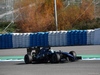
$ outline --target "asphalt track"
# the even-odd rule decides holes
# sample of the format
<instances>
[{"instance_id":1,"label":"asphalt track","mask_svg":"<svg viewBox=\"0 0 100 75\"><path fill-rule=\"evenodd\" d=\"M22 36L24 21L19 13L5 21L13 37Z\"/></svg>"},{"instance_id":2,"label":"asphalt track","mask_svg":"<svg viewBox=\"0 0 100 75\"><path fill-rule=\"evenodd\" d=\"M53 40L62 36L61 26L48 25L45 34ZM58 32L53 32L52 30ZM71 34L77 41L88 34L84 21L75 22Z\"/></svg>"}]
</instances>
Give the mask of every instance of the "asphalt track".
<instances>
[{"instance_id":1,"label":"asphalt track","mask_svg":"<svg viewBox=\"0 0 100 75\"><path fill-rule=\"evenodd\" d=\"M70 62L55 64L48 63L36 64L27 64L29 65L24 64L24 61L16 61L10 62L12 61L6 62L8 61L4 62L5 61L0 62L0 75L100 75L100 60L79 60L81 61L74 62ZM78 55L100 55L100 45L95 45L97 46L77 46L61 47L51 47L55 50L71 51L72 50L76 51ZM25 48L21 48L19 49L10 49L4 50L6 49L0 50L0 56L24 56L26 54L26 50Z\"/></svg>"}]
</instances>

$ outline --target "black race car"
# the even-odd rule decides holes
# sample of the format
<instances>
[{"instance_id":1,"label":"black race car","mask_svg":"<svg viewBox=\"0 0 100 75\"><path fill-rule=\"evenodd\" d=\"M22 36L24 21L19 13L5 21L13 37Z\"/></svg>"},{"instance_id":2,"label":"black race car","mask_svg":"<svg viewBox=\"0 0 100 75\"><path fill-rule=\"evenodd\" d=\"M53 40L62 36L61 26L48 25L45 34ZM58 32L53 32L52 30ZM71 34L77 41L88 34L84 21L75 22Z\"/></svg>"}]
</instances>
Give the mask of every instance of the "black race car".
<instances>
[{"instance_id":1,"label":"black race car","mask_svg":"<svg viewBox=\"0 0 100 75\"><path fill-rule=\"evenodd\" d=\"M26 64L33 63L49 63L47 62L52 63L67 62L65 61L70 62L68 61L72 62L76 61L82 58L80 57L82 56L77 56L75 51L66 52L60 51L62 50L58 51L55 51L53 50L49 47L39 47L35 48L29 48L27 49L27 53L24 57L24 60Z\"/></svg>"}]
</instances>

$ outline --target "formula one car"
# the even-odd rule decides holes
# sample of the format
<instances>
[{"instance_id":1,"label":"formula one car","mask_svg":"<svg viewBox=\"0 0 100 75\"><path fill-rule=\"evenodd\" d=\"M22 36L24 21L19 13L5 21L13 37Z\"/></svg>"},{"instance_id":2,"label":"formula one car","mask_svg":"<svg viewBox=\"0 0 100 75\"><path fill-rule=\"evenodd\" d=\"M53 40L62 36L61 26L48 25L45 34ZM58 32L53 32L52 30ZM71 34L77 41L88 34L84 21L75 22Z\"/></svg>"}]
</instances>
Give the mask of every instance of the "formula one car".
<instances>
[{"instance_id":1,"label":"formula one car","mask_svg":"<svg viewBox=\"0 0 100 75\"><path fill-rule=\"evenodd\" d=\"M36 48L29 48L27 49L27 53L24 57L24 61L26 64L35 63L49 63L47 62L53 63L66 62L66 61L69 62L67 61L73 62L78 60L81 59L81 56L77 56L75 51L66 52L60 51L55 51L53 50L49 47L41 47L43 48L38 47Z\"/></svg>"}]
</instances>

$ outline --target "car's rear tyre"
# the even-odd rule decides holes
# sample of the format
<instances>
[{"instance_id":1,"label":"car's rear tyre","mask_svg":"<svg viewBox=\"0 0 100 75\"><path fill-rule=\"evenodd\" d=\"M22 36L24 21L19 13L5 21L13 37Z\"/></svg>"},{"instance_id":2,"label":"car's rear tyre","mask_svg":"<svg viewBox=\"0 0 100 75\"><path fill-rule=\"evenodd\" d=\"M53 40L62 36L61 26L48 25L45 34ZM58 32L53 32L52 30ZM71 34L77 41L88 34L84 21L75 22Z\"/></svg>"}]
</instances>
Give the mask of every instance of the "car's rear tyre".
<instances>
[{"instance_id":1,"label":"car's rear tyre","mask_svg":"<svg viewBox=\"0 0 100 75\"><path fill-rule=\"evenodd\" d=\"M60 54L56 53L54 53L51 58L50 62L53 63L59 63L60 59Z\"/></svg>"},{"instance_id":2,"label":"car's rear tyre","mask_svg":"<svg viewBox=\"0 0 100 75\"><path fill-rule=\"evenodd\" d=\"M32 56L27 54L24 56L24 60L25 64L29 64L32 63Z\"/></svg>"}]
</instances>

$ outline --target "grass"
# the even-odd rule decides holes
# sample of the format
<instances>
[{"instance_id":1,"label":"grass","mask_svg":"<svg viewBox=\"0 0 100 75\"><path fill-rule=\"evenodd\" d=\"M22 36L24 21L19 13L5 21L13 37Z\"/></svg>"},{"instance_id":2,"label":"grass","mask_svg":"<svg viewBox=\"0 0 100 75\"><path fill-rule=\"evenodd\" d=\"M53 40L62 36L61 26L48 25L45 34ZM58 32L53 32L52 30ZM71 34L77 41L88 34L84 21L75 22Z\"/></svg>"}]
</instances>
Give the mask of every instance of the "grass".
<instances>
[{"instance_id":1,"label":"grass","mask_svg":"<svg viewBox=\"0 0 100 75\"><path fill-rule=\"evenodd\" d=\"M3 30L11 23L9 22L0 22L0 33L3 33ZM12 23L14 24L12 24L7 28L6 32L15 32L17 28L16 25L17 24Z\"/></svg>"}]
</instances>

